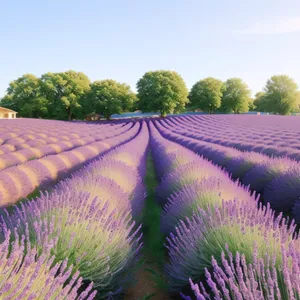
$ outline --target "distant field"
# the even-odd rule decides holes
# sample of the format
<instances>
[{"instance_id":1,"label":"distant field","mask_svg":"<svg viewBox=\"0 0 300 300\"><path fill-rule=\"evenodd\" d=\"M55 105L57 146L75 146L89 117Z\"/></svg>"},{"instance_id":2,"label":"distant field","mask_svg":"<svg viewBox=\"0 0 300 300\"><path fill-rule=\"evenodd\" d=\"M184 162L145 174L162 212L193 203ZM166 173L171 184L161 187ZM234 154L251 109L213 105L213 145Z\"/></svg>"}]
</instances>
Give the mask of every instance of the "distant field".
<instances>
[{"instance_id":1,"label":"distant field","mask_svg":"<svg viewBox=\"0 0 300 300\"><path fill-rule=\"evenodd\" d=\"M160 115L159 113L151 112L147 113L137 112L130 112L126 113L118 114L113 114L112 117L112 119L128 118L132 118L137 117L135 118L150 117L159 117ZM176 116L195 115L205 115L209 113L201 112L197 112L187 111L180 114L171 114L167 116ZM252 111L254 112L249 112L245 114L255 115L257 114L264 115L269 115L269 113L262 112L258 112ZM296 115L296 114L297 113L293 114ZM221 114L223 113L218 113Z\"/></svg>"},{"instance_id":2,"label":"distant field","mask_svg":"<svg viewBox=\"0 0 300 300\"><path fill-rule=\"evenodd\" d=\"M90 123L26 119L0 120L0 233L1 238L0 289L3 299L216 299L300 299L300 245L297 232L300 221L300 118L295 116L253 115L211 115L197 114L173 116L156 119L145 118L153 114L129 113L121 116L142 118Z\"/></svg>"}]
</instances>

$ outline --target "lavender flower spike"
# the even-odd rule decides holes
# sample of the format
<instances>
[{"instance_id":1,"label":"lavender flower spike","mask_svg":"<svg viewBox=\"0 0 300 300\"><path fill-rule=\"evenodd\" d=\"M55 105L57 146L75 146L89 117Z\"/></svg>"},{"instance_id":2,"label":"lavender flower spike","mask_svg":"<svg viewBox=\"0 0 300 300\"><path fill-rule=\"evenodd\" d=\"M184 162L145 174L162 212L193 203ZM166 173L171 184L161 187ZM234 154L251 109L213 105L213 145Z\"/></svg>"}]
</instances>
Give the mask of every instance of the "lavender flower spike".
<instances>
[{"instance_id":1,"label":"lavender flower spike","mask_svg":"<svg viewBox=\"0 0 300 300\"><path fill-rule=\"evenodd\" d=\"M79 292L82 281L79 272L73 272L73 266L67 267L69 261L65 260L54 264L55 257L51 257L50 252L56 243L54 240L48 243L41 255L37 248L31 247L28 234L21 236L16 235L11 250L9 246L11 237L11 231L3 228L4 240L0 245L0 299L20 299L24 300L39 299L59 300L68 299L72 300L79 299L94 299L96 295L96 291L92 291L93 284L92 283L83 291Z\"/></svg>"},{"instance_id":2,"label":"lavender flower spike","mask_svg":"<svg viewBox=\"0 0 300 300\"><path fill-rule=\"evenodd\" d=\"M300 295L300 287L299 283L300 277L300 258L299 253L295 251L295 247L291 244L289 250L282 246L281 259L281 267L277 268L275 264L276 257L268 256L264 259L256 259L257 249L253 254L252 261L256 261L256 263L252 263L247 260L244 254L236 252L234 260L226 259L223 251L222 256L222 260L219 264L216 259L212 256L212 263L211 272L206 271L206 282L211 292L207 291L203 283L195 284L190 278L190 286L197 300L202 300L207 299L211 300L216 299L249 299L253 300L278 299L286 300L295 299L299 299ZM182 298L186 300L191 300L190 297L181 294ZM226 257L234 257L232 253L228 252Z\"/></svg>"},{"instance_id":3,"label":"lavender flower spike","mask_svg":"<svg viewBox=\"0 0 300 300\"><path fill-rule=\"evenodd\" d=\"M187 285L189 278L198 281L205 273L205 268L210 268L210 264L211 256L214 256L219 264L221 261L221 254L227 249L232 253L240 252L244 254L247 261L254 263L253 257L253 253L256 243L257 247L257 255L258 259L265 258L267 253L270 257L276 256L275 266L278 271L282 263L281 251L283 245L287 250L292 241L296 252L300 253L300 240L293 240L293 235L295 228L293 224L288 228L285 221L280 215L275 219L273 211L268 207L261 207L258 209L251 204L243 201L231 201L223 202L221 207L212 207L205 210L201 209L190 218L180 222L179 226L175 230L175 234L171 233L167 240L166 246L169 252L170 262L166 265L166 269L171 290L178 291Z\"/></svg>"}]
</instances>

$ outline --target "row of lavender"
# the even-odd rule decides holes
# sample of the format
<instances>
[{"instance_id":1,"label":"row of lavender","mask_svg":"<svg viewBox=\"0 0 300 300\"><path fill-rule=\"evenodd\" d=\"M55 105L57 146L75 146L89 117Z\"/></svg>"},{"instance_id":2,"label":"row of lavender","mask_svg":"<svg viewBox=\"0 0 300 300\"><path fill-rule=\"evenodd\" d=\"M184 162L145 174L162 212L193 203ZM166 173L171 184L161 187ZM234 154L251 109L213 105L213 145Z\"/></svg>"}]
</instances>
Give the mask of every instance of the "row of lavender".
<instances>
[{"instance_id":1,"label":"row of lavender","mask_svg":"<svg viewBox=\"0 0 300 300\"><path fill-rule=\"evenodd\" d=\"M120 126L107 127L104 125L98 126L102 128L97 130L93 134L86 137L67 140L62 141L59 137L53 138L49 137L43 140L44 144L40 145L41 141L40 139L36 140L37 139L32 140L26 144L22 144L19 150L10 151L4 154L0 155L0 170L2 170L12 166L18 165L30 160L41 158L48 155L56 154L71 150L80 147L89 145L93 146L93 143L101 141L107 138L112 137L128 130L134 124L130 123L121 128ZM9 149L16 146L9 144L5 144L4 146L0 146L0 151L2 151ZM48 143L50 139L52 141Z\"/></svg>"},{"instance_id":2,"label":"row of lavender","mask_svg":"<svg viewBox=\"0 0 300 300\"><path fill-rule=\"evenodd\" d=\"M281 149L285 148L293 152L293 150L299 150L300 146L299 139L298 140L299 132L298 128L299 120L296 118L288 118L277 116L234 116L192 116L188 117L184 124L188 123L195 130L201 129L201 136L209 141L231 146L247 150L253 149L253 151L258 151L262 150L267 152L267 148L274 146L274 149ZM181 117L174 119L182 123L183 123L183 118ZM290 123L290 126L285 126Z\"/></svg>"},{"instance_id":3,"label":"row of lavender","mask_svg":"<svg viewBox=\"0 0 300 300\"><path fill-rule=\"evenodd\" d=\"M89 137L94 137L102 133L102 131L111 127L123 126L115 122L109 125L107 124L101 124L101 126L90 125L83 123L74 123L44 120L26 119L20 119L18 120L14 120L8 124L3 120L0 121L0 150L7 152L23 149L29 146L39 147L50 143L54 143L60 141L68 141L72 139L77 139ZM5 146L9 146L11 147L5 150ZM4 153L0 153L0 155Z\"/></svg>"},{"instance_id":4,"label":"row of lavender","mask_svg":"<svg viewBox=\"0 0 300 300\"><path fill-rule=\"evenodd\" d=\"M131 138L137 134L140 125L137 123L133 125L129 124L114 131L112 137L106 139L102 141L94 142L88 145L79 147L69 151L65 151L58 154L45 156L39 159L26 161L22 164L5 169L0 172L0 206L8 205L14 203L19 200L26 197L37 189L44 189L58 180L64 177L81 166L112 148L131 139Z\"/></svg>"},{"instance_id":5,"label":"row of lavender","mask_svg":"<svg viewBox=\"0 0 300 300\"><path fill-rule=\"evenodd\" d=\"M274 213L270 208L260 206L257 199L250 195L249 191L239 184L233 182L223 170L185 148L162 137L153 124L150 122L151 141L156 169L161 182L157 189L157 197L164 210L161 219L163 233L168 234L166 245L169 255L169 261L166 265L166 270L171 291L184 291L184 294L189 294L192 288L197 299L297 299L300 295L300 244L298 239L293 239L295 227L292 223L289 228L281 215L275 218ZM182 295L185 300L192 297ZM202 281L199 285L192 282ZM189 279L191 284L188 290Z\"/></svg>"},{"instance_id":6,"label":"row of lavender","mask_svg":"<svg viewBox=\"0 0 300 300\"><path fill-rule=\"evenodd\" d=\"M156 126L165 137L186 147L201 155L227 170L231 174L234 179L239 179L245 185L250 185L251 190L255 191L261 195L265 204L270 203L271 207L278 212L292 213L298 223L300 222L300 187L299 183L300 177L300 166L298 162L285 157L271 158L265 155L258 153L245 151L241 151L227 147L197 140L197 139L175 133L171 125L164 121L155 122Z\"/></svg>"},{"instance_id":7,"label":"row of lavender","mask_svg":"<svg viewBox=\"0 0 300 300\"><path fill-rule=\"evenodd\" d=\"M292 132L287 131L285 134L282 129L278 128L277 129L267 128L267 130L263 130L260 128L254 127L254 132L251 132L251 126L239 128L238 124L219 124L218 119L214 118L215 122L206 122L210 119L202 117L193 117L176 117L168 120L173 126L173 128L176 133L185 135L202 141L233 148L244 151L251 151L265 154L271 157L274 156L286 156L292 159L300 160L300 150L299 133L298 131ZM266 122L268 117L265 116Z\"/></svg>"},{"instance_id":8,"label":"row of lavender","mask_svg":"<svg viewBox=\"0 0 300 300\"><path fill-rule=\"evenodd\" d=\"M84 137L89 135L93 135L95 131L102 132L100 127L104 125L109 127L114 126L119 123L121 126L123 122L115 121L112 123L101 122L101 126L97 123L90 124L82 122L70 122L49 120L31 119L23 119L9 120L1 119L0 136L0 145L5 144L12 142L13 145L19 143L13 143L16 142L18 138L25 141L30 140L33 138L39 138L43 139L49 137L61 137L60 140L68 140L71 138L77 138ZM12 140L15 138L16 140Z\"/></svg>"},{"instance_id":9,"label":"row of lavender","mask_svg":"<svg viewBox=\"0 0 300 300\"><path fill-rule=\"evenodd\" d=\"M140 228L133 219L138 220L143 208L143 201L145 197L145 188L141 177L145 175L146 155L149 137L146 124L137 122L138 131L130 141L116 148L74 173L71 178L60 182L51 193L45 193L40 197L17 206L9 213L6 209L1 221L1 230L4 240L1 245L5 251L1 252L3 260L0 265L0 287L1 295L6 299L94 299L96 292L92 292L92 285L99 291L100 297L111 296L122 291L130 281L130 274L141 247L141 237ZM14 267L23 259L26 264L19 269ZM78 292L79 288L85 290L79 296ZM11 244L13 251L8 251ZM55 274L59 271L58 278Z\"/></svg>"},{"instance_id":10,"label":"row of lavender","mask_svg":"<svg viewBox=\"0 0 300 300\"><path fill-rule=\"evenodd\" d=\"M53 132L51 128L44 127L42 122L39 126L39 128L37 124L35 130L29 130L25 127L20 131L18 136L16 136L16 133L10 131L0 134L1 142L0 151L5 146L12 146L11 151L20 150L28 147L29 146L39 147L43 146L47 144L54 143L61 141L69 141L79 139L83 139L89 137L94 137L106 130L117 126L113 122L113 126L105 125L100 125L98 129L96 126L89 126L84 124L80 124L77 129L77 134L73 130L66 134L66 129L62 129L61 126L57 126L58 128L58 132ZM25 122L23 126L27 126ZM118 124L119 127L123 125ZM2 127L2 121L1 124Z\"/></svg>"}]
</instances>

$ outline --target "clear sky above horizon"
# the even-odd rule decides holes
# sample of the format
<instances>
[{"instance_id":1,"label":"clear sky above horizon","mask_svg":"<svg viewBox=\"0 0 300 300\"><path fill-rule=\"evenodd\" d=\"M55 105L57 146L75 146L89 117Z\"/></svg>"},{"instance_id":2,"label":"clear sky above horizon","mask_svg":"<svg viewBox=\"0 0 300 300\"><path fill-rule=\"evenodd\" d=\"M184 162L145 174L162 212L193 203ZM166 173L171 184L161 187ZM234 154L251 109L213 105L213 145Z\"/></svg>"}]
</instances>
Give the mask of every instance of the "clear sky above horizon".
<instances>
[{"instance_id":1,"label":"clear sky above horizon","mask_svg":"<svg viewBox=\"0 0 300 300\"><path fill-rule=\"evenodd\" d=\"M10 81L26 73L31 73L37 76L47 72L57 72L71 69L84 72L92 81L110 78L127 83L134 89L137 81L146 71L162 69L174 70L181 74L189 88L198 80L210 76L225 80L231 77L240 77L247 83L254 94L263 88L268 77L277 74L288 74L300 85L300 0L294 0L169 0L113 0L109 1L99 0L54 0L50 1L34 0L0 0L0 97L4 95Z\"/></svg>"}]
</instances>

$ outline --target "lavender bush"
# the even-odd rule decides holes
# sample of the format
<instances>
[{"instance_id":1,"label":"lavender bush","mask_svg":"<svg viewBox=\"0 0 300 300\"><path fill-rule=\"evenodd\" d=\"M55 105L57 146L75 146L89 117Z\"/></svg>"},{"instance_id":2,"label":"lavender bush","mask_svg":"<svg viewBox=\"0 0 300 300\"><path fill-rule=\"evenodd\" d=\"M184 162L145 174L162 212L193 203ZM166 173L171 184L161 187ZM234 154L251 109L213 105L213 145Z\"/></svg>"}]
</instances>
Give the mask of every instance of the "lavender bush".
<instances>
[{"instance_id":1,"label":"lavender bush","mask_svg":"<svg viewBox=\"0 0 300 300\"><path fill-rule=\"evenodd\" d=\"M4 240L0 245L0 295L1 299L20 299L24 300L41 299L47 299L51 300L58 299L85 299L90 300L94 299L96 295L96 291L92 292L93 284L92 282L86 289L82 289L82 279L78 271L73 272L73 266L68 266L68 259L61 262L54 263L55 257L50 255L51 248L55 246L56 241L54 240L45 245L44 251L40 254L36 247L30 247L28 232L24 235L20 237L15 232L15 239L10 247L11 231L4 228L0 228L3 230ZM80 289L84 291L79 292Z\"/></svg>"},{"instance_id":2,"label":"lavender bush","mask_svg":"<svg viewBox=\"0 0 300 300\"><path fill-rule=\"evenodd\" d=\"M85 193L78 194L66 189L62 192L58 192L54 191L51 195L45 194L35 200L22 204L20 208L16 207L14 213L5 218L4 223L7 227L12 228L16 226L19 234L24 234L28 227L31 243L37 246L41 251L45 251L49 238L57 239L57 243L52 250L56 262L68 258L68 264L74 266L73 270L79 270L83 279L93 281L96 287L100 287L102 292L118 289L121 281L136 259L141 245L140 241L141 237L140 230L131 219L130 212L116 215L116 209L110 212L109 207L109 203L103 203L96 198L92 201L89 200L89 194Z\"/></svg>"},{"instance_id":3,"label":"lavender bush","mask_svg":"<svg viewBox=\"0 0 300 300\"><path fill-rule=\"evenodd\" d=\"M143 206L144 201L146 194L146 190L137 170L134 168L128 166L122 162L116 160L110 159L110 156L106 156L96 161L79 172L81 176L85 176L89 174L95 177L100 176L110 179L116 182L123 190L123 192L127 193L132 203L133 210L135 215L141 213Z\"/></svg>"},{"instance_id":4,"label":"lavender bush","mask_svg":"<svg viewBox=\"0 0 300 300\"><path fill-rule=\"evenodd\" d=\"M246 173L251 169L260 163L268 161L269 159L268 157L254 152L244 152L238 156L231 159L227 165L226 170L231 174L234 179L243 178Z\"/></svg>"},{"instance_id":5,"label":"lavender bush","mask_svg":"<svg viewBox=\"0 0 300 300\"><path fill-rule=\"evenodd\" d=\"M213 165L206 160L199 158L199 161L195 162L191 162L184 165L178 168L174 171L168 174L164 177L159 185L156 190L156 195L158 200L161 205L165 205L168 201L168 197L173 193L177 192L182 189L185 185L190 184L196 181L200 181L208 178L213 176L217 176L221 179L225 181L230 181L228 175L219 168Z\"/></svg>"},{"instance_id":6,"label":"lavender bush","mask_svg":"<svg viewBox=\"0 0 300 300\"><path fill-rule=\"evenodd\" d=\"M189 278L198 281L204 274L205 268L210 268L211 255L220 263L221 255L225 250L225 245L232 254L238 252L244 254L247 261L252 263L253 253L256 246L258 252L257 256L263 259L267 253L271 257L276 256L275 267L279 268L282 262L281 251L283 245L287 250L293 238L295 227L292 222L291 228L287 226L285 220L279 215L275 220L274 212L267 207L254 208L252 204L238 201L223 202L222 207L215 207L204 210L201 209L190 218L180 222L174 233L171 233L167 240L166 246L169 252L170 261L166 266L166 270L171 291L178 291L187 285ZM298 253L300 250L300 245L298 239L294 244Z\"/></svg>"},{"instance_id":7,"label":"lavender bush","mask_svg":"<svg viewBox=\"0 0 300 300\"><path fill-rule=\"evenodd\" d=\"M229 180L223 181L216 177L209 177L208 179L204 179L201 181L196 181L190 184L185 185L180 191L171 195L168 199L161 216L161 228L164 233L168 233L172 231L179 222L180 219L188 218L192 217L194 211L198 208L205 209L212 206L222 206L223 201L227 201L237 199L241 201L253 203L254 207L256 203L255 198L250 194L249 190L243 187L239 183L235 183Z\"/></svg>"},{"instance_id":8,"label":"lavender bush","mask_svg":"<svg viewBox=\"0 0 300 300\"><path fill-rule=\"evenodd\" d=\"M136 135L140 128L139 124L135 124L129 131L123 132L122 138L117 136L112 138L106 139L104 143L102 141L93 143L87 146L83 146L66 152L62 152L54 156L52 155L35 160L24 162L24 164L14 167L15 169L8 168L0 172L0 176L3 180L0 179L0 206L3 206L14 203L21 198L25 198L28 194L32 192L37 188L46 188L57 180L62 176L64 176L76 168L78 168L84 163L86 163L109 149L109 148L117 146L118 144L129 140ZM9 185L10 186L9 191L6 187L8 186L5 182L5 178L12 176L19 171L18 170L26 172L30 178L31 182L28 186L25 181L15 181ZM18 186L26 186L26 189L23 190L24 193L16 192L13 190L20 189Z\"/></svg>"},{"instance_id":9,"label":"lavender bush","mask_svg":"<svg viewBox=\"0 0 300 300\"><path fill-rule=\"evenodd\" d=\"M300 199L300 167L297 165L293 166L286 172L277 177L267 185L265 190L264 197L266 203L270 203L271 207L278 211L289 212L293 207L295 202ZM299 214L297 209L293 211L298 220Z\"/></svg>"},{"instance_id":10,"label":"lavender bush","mask_svg":"<svg viewBox=\"0 0 300 300\"><path fill-rule=\"evenodd\" d=\"M219 264L213 256L211 270L205 269L206 281L205 283L194 284L190 279L191 288L194 293L197 300L214 299L218 300L225 299L239 299L237 300L248 299L263 300L268 299L272 300L279 299L285 300L294 299L299 299L300 295L300 287L299 283L300 275L300 261L299 252L296 251L292 242L288 250L283 246L280 253L282 263L278 268L276 265L276 256L268 256L265 258L259 258L257 248L254 249L253 255L250 263L246 258L244 254L236 252L234 256L231 252L222 252ZM186 300L192 300L192 298L182 294L182 298Z\"/></svg>"},{"instance_id":11,"label":"lavender bush","mask_svg":"<svg viewBox=\"0 0 300 300\"><path fill-rule=\"evenodd\" d=\"M298 164L296 162L286 158L273 158L258 164L246 173L244 177L242 178L242 182L246 185L250 185L250 188L260 193L263 192L269 182L283 174L287 172L291 168Z\"/></svg>"}]
</instances>

